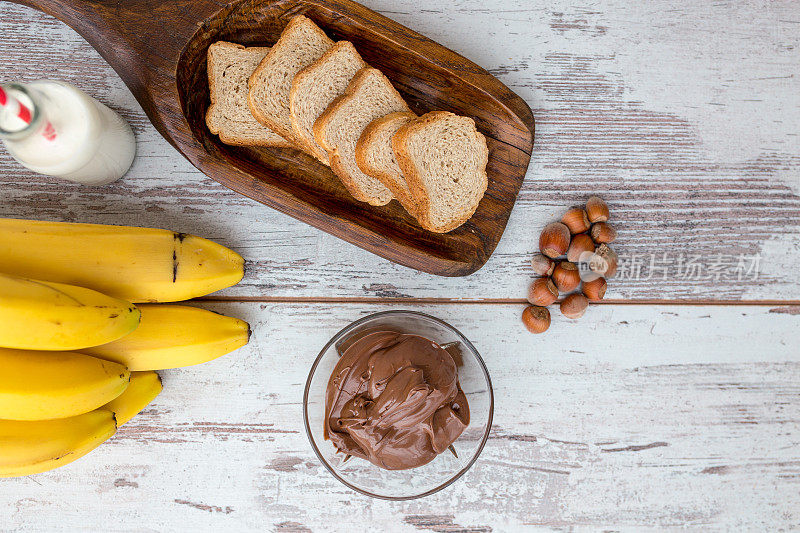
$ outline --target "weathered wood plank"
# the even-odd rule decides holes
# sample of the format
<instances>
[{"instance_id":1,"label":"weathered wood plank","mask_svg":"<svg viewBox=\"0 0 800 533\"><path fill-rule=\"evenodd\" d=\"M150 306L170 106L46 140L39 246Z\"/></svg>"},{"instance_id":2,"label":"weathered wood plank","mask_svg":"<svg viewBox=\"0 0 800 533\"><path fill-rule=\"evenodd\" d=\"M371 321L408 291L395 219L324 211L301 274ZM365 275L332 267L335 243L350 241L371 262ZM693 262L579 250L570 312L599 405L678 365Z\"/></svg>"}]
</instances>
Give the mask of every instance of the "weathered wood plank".
<instances>
[{"instance_id":1,"label":"weathered wood plank","mask_svg":"<svg viewBox=\"0 0 800 533\"><path fill-rule=\"evenodd\" d=\"M391 307L382 305L229 304L210 305L212 309L249 319L255 329L251 345L239 352L199 367L163 372L165 391L146 412L133 420L111 441L86 458L53 473L0 482L0 523L3 529L159 530L392 531L506 531L533 524L559 528L628 529L689 526L726 530L772 530L796 526L800 518L800 370L795 333L800 327L800 315L795 307L601 306L589 309L589 319L570 323L558 316L547 335L531 336L518 324L518 305L446 305L413 307L449 321L468 336L484 356L493 378L496 401L494 432L477 465L452 487L425 499L402 503L373 500L351 492L332 478L316 460L302 428L301 403L307 372L317 352L332 334L359 316Z\"/></svg>"},{"instance_id":2,"label":"weathered wood plank","mask_svg":"<svg viewBox=\"0 0 800 533\"><path fill-rule=\"evenodd\" d=\"M196 171L156 134L125 87L100 57L75 33L49 17L6 3L0 7L0 50L7 59L0 67L0 77L7 80L52 77L71 81L122 112L132 123L139 139L139 156L130 175L119 184L93 190L38 177L20 168L0 150L1 215L169 227L210 236L236 248L250 260L248 276L241 285L224 293L237 296L286 296L516 298L524 295L527 262L540 228L567 207L596 192L611 201L620 232L619 254L645 263L641 279L621 279L610 285L609 297L632 299L800 299L800 283L794 273L800 257L800 63L796 5L790 1L674 5L664 0L633 6L628 2L610 2L577 7L565 1L543 3L509 0L490 6L478 0L429 3L421 10L413 0L371 0L364 3L456 50L492 71L530 103L538 119L535 155L505 236L486 268L469 278L445 280L393 265L222 188ZM753 256L760 256L757 279L735 272L740 254L749 268ZM680 256L701 263L699 272L684 279L678 274ZM660 262L666 252L668 271L664 280Z\"/></svg>"}]
</instances>

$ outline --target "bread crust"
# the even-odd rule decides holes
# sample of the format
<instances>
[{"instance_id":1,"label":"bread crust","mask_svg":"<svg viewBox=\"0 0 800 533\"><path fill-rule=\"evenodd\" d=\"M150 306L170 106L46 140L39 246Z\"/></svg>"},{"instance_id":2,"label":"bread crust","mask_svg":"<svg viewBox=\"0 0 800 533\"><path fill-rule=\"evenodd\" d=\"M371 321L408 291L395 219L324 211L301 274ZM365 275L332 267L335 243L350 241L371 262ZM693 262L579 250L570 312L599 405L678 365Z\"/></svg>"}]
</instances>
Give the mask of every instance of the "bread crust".
<instances>
[{"instance_id":1,"label":"bread crust","mask_svg":"<svg viewBox=\"0 0 800 533\"><path fill-rule=\"evenodd\" d=\"M316 73L317 69L326 64L330 57L339 53L344 48L349 49L361 62L362 68L366 66L354 46L350 41L339 41L326 51L318 60L302 69L295 75L291 87L289 99L290 107L290 116L293 135L306 151L314 156L324 164L330 165L329 155L327 151L316 143L313 132L313 123L310 135L311 139L306 138L307 133L299 123L295 109L295 104L299 98L301 89L305 80Z\"/></svg>"},{"instance_id":2,"label":"bread crust","mask_svg":"<svg viewBox=\"0 0 800 533\"><path fill-rule=\"evenodd\" d=\"M248 80L248 105L254 117L261 123L274 131L298 147L303 145L295 137L291 127L284 126L265 114L256 101L255 92L262 80L262 76L270 66L273 59L282 54L287 44L288 39L285 39L297 25L306 25L323 40L331 41L331 47L333 43L327 36L315 23L303 15L297 15L289 21L275 44L257 67Z\"/></svg>"},{"instance_id":3,"label":"bread crust","mask_svg":"<svg viewBox=\"0 0 800 533\"><path fill-rule=\"evenodd\" d=\"M331 169L340 180L348 191L356 200L374 205L386 205L382 203L372 203L370 198L366 197L350 178L349 175L342 166L338 152L338 148L332 146L328 143L324 132L327 128L328 124L335 114L353 93L351 89L356 82L362 80L367 68L360 70L350 83L345 93L334 99L323 114L315 121L313 128L314 135L316 142L328 152L330 165Z\"/></svg>"},{"instance_id":4,"label":"bread crust","mask_svg":"<svg viewBox=\"0 0 800 533\"><path fill-rule=\"evenodd\" d=\"M269 50L269 47L246 47L239 44L222 41L218 41L210 45L207 55L207 73L209 86L210 104L205 117L206 125L211 133L217 135L223 143L235 146L287 147L294 147L289 142L275 134L275 138L258 140L243 139L234 135L229 135L227 131L218 127L214 120L214 116L217 111L218 101L220 97L216 82L216 77L212 75L216 68L216 50L220 49L241 50Z\"/></svg>"},{"instance_id":5,"label":"bread crust","mask_svg":"<svg viewBox=\"0 0 800 533\"><path fill-rule=\"evenodd\" d=\"M328 142L326 131L329 123L333 118L354 96L360 89L369 76L376 72L383 76L378 70L371 67L364 67L354 76L344 93L335 99L315 123L313 129L316 142L328 151L332 170L333 170L354 198L360 201L377 206L388 204L393 199L390 194L388 199L369 197L364 193L347 170L342 164L338 147L333 146ZM389 82L391 89L402 102L403 98Z\"/></svg>"},{"instance_id":6,"label":"bread crust","mask_svg":"<svg viewBox=\"0 0 800 533\"><path fill-rule=\"evenodd\" d=\"M396 120L404 119L408 121L418 118L414 113L405 111L391 113L373 121L363 131L356 145L355 155L357 164L362 171L383 183L394 195L397 200L406 210L410 214L416 218L417 204L416 199L407 192L392 173L371 165L367 153L385 125Z\"/></svg>"},{"instance_id":7,"label":"bread crust","mask_svg":"<svg viewBox=\"0 0 800 533\"><path fill-rule=\"evenodd\" d=\"M418 203L418 210L417 217L423 228L436 233L447 233L459 227L472 217L478 206L479 201L469 210L462 213L458 217L446 224L439 226L433 224L430 217L431 203L426 188L415 163L408 150L408 140L419 131L438 120L455 115L445 111L432 111L410 122L399 129L392 139L392 146L398 163L413 195ZM488 147L482 150L482 168L485 169L488 159ZM478 132L476 133L484 139L483 145L485 148L485 137Z\"/></svg>"}]
</instances>

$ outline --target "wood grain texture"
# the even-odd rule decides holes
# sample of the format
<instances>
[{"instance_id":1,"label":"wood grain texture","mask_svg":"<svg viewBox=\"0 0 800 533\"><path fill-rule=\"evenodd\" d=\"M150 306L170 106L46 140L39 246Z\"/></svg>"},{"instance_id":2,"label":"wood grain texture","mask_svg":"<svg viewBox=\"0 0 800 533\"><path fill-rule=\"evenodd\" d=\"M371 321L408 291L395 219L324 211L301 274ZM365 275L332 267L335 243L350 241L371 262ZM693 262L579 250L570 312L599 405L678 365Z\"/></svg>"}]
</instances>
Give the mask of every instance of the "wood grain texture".
<instances>
[{"instance_id":1,"label":"wood grain texture","mask_svg":"<svg viewBox=\"0 0 800 533\"><path fill-rule=\"evenodd\" d=\"M133 125L139 140L139 155L130 174L118 184L93 190L32 175L0 151L1 215L167 227L209 236L235 248L248 259L248 274L242 284L223 293L232 296L519 298L524 295L529 273L525 268L540 228L570 205L596 192L610 200L619 234L619 255L648 263L669 254L671 274L662 280L661 271L635 279L622 278L610 283L608 297L631 300L668 299L800 299L800 285L794 272L800 259L800 120L797 16L792 1L676 6L663 0L636 7L620 1L574 6L566 2L535 3L509 0L492 7L476 0L431 4L421 11L412 0L374 0L366 4L405 25L412 27L484 66L525 99L538 116L537 149L504 238L486 268L465 279L448 280L420 274L375 257L225 189L192 168L151 128L137 103L107 64L78 35L50 17L11 4L0 5L0 48L9 60L0 65L3 79L59 78L71 81L121 112ZM731 268L740 254L761 256L758 278L716 277L712 269L719 255ZM686 280L674 275L679 253L703 262L703 274Z\"/></svg>"},{"instance_id":2,"label":"wood grain texture","mask_svg":"<svg viewBox=\"0 0 800 533\"><path fill-rule=\"evenodd\" d=\"M246 280L218 297L308 299L304 302L202 304L252 322L255 332L251 346L205 366L164 372L165 391L152 406L93 454L59 471L0 484L0 530L351 531L368 527L388 531L484 532L529 529L625 529L772 530L797 528L800 506L800 368L796 343L800 306L592 306L584 320L569 324L556 313L547 335L529 336L517 322L522 305L461 305L369 304L369 300L390 298L515 299L524 296L529 274L526 267L540 228L571 205L596 192L609 199L620 234L617 248L622 256L732 256L761 254L759 276L739 279L707 273L688 279L656 274L614 280L606 296L628 302L658 299L798 300L800 251L800 63L797 7L792 1L692 3L570 2L443 0L365 0L365 4L453 49L488 69L529 103L537 115L537 149L503 240L484 269L465 279L442 279L395 265L232 192L197 171L160 137L120 78L80 36L51 17L8 3L0 4L0 78L30 80L47 77L70 81L122 113L136 130L139 153L131 173L119 183L94 190L31 174L0 150L0 216L166 227L207 236L235 248L248 259ZM493 434L476 466L452 487L427 499L402 503L371 500L344 489L317 461L303 433L300 401L307 371L317 351L334 332L360 315L401 306L437 315L462 330L483 354L492 375L497 401Z\"/></svg>"},{"instance_id":3,"label":"wood grain texture","mask_svg":"<svg viewBox=\"0 0 800 533\"><path fill-rule=\"evenodd\" d=\"M496 399L495 424L489 441L476 465L450 488L422 500L394 503L361 497L342 486L317 462L302 427L301 403L307 372L317 352L336 331L360 316L396 306L231 303L207 307L251 321L254 333L250 346L203 366L163 372L164 391L144 413L122 428L114 439L85 458L54 472L0 482L0 523L3 529L211 531L509 531L533 524L550 528L625 529L691 527L707 530L775 530L796 525L800 519L800 368L795 338L800 316L784 307L597 306L579 323L556 316L547 336L532 336L519 325L520 306L413 306L455 325L476 345L490 369Z\"/></svg>"}]
</instances>

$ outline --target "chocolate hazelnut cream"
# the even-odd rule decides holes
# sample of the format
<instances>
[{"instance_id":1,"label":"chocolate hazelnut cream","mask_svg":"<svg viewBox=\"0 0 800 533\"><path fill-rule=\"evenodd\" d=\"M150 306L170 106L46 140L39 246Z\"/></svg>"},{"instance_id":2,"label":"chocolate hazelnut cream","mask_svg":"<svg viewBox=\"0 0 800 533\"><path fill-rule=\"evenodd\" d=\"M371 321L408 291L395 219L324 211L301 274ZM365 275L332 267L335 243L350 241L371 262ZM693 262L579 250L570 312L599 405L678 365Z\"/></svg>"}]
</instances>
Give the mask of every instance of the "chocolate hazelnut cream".
<instances>
[{"instance_id":1,"label":"chocolate hazelnut cream","mask_svg":"<svg viewBox=\"0 0 800 533\"><path fill-rule=\"evenodd\" d=\"M388 331L378 331L362 337L346 347L329 380L326 393L325 439L330 439L340 452L365 459L380 467L392 470L415 468L428 463L450 446L469 424L469 409L466 398L459 385L457 366L452 354L434 342L421 336Z\"/></svg>"}]
</instances>

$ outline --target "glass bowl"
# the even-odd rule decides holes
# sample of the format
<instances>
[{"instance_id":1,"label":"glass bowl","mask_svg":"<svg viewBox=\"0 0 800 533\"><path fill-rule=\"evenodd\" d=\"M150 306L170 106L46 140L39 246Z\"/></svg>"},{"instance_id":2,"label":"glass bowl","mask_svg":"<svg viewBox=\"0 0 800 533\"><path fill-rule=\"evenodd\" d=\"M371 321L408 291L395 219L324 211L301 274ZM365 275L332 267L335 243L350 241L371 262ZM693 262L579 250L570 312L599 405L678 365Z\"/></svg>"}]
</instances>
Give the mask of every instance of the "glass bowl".
<instances>
[{"instance_id":1,"label":"glass bowl","mask_svg":"<svg viewBox=\"0 0 800 533\"><path fill-rule=\"evenodd\" d=\"M455 328L436 318L420 312L398 310L376 313L357 320L340 331L325 345L311 368L305 389L303 404L305 427L313 449L325 467L340 481L352 489L369 496L391 500L407 500L430 495L448 486L466 472L478 458L488 438L493 418L493 392L487 368L474 346ZM447 450L426 465L408 470L386 470L358 457L345 458L330 441L324 439L325 395L330 376L340 356L340 349L367 333L380 330L389 330L423 336L444 346L453 343L460 349L461 361L455 356L460 384L468 400L471 423L453 444L456 455Z\"/></svg>"}]
</instances>

